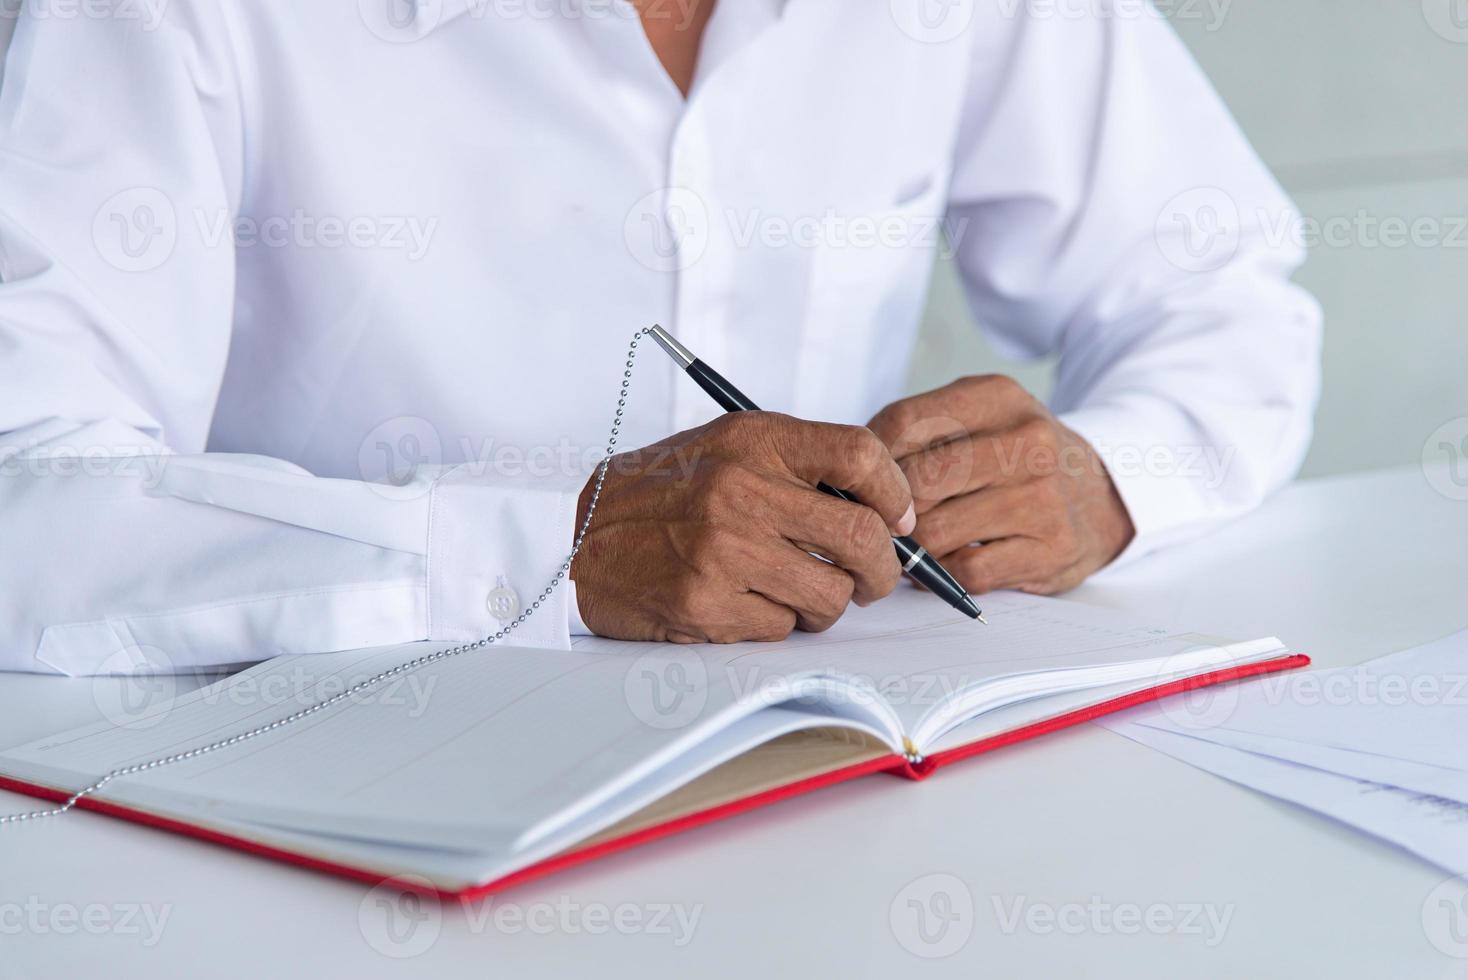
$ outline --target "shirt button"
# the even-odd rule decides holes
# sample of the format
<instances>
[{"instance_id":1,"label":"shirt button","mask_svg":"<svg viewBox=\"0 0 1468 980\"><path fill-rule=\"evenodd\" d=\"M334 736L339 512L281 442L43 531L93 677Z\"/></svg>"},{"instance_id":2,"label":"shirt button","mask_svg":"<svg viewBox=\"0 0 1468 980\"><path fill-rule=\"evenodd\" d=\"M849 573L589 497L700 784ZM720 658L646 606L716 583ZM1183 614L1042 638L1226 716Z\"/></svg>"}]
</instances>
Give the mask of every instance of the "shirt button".
<instances>
[{"instance_id":1,"label":"shirt button","mask_svg":"<svg viewBox=\"0 0 1468 980\"><path fill-rule=\"evenodd\" d=\"M521 608L519 596L515 591L504 584L501 584L489 592L486 601L486 606L491 615L501 622L506 622L516 618Z\"/></svg>"}]
</instances>

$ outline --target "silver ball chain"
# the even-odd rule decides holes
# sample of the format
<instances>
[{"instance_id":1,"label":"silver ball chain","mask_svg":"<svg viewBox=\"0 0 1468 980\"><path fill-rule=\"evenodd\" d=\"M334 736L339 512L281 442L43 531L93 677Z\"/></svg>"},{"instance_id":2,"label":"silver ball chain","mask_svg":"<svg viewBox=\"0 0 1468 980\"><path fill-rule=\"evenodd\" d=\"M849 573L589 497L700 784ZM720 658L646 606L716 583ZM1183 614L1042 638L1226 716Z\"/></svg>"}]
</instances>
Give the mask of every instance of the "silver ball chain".
<instances>
[{"instance_id":1,"label":"silver ball chain","mask_svg":"<svg viewBox=\"0 0 1468 980\"><path fill-rule=\"evenodd\" d=\"M554 577L533 602L500 630L475 641L424 655L381 672L336 694L280 719L244 732L178 753L111 771L52 809L0 816L0 826L61 815L74 808L78 801L99 791L111 781L202 756L244 742L298 721L352 697L383 681L440 661L477 650L502 640L527 620L547 600L566 577L581 547L597 506L616 445L629 391L633 366L640 338L650 333L649 327L633 334L628 350L615 413L605 454L598 467L593 492L586 515L579 528L570 553L559 567Z\"/></svg>"}]
</instances>

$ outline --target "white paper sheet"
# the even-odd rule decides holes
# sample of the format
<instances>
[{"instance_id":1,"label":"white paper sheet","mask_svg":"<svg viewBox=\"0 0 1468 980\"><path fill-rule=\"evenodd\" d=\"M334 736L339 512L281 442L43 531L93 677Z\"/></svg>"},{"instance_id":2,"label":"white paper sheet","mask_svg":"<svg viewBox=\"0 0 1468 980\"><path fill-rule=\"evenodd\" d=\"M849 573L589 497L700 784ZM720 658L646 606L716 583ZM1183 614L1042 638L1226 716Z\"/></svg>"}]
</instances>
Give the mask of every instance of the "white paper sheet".
<instances>
[{"instance_id":1,"label":"white paper sheet","mask_svg":"<svg viewBox=\"0 0 1468 980\"><path fill-rule=\"evenodd\" d=\"M1455 873L1468 872L1468 630L1351 668L1262 677L1201 699L1172 698L1100 721L1104 727L1237 783L1300 804L1403 847Z\"/></svg>"},{"instance_id":2,"label":"white paper sheet","mask_svg":"<svg viewBox=\"0 0 1468 980\"><path fill-rule=\"evenodd\" d=\"M1223 746L1205 740L1125 721L1112 720L1105 724L1109 729L1196 767L1271 796L1300 805L1400 847L1454 874L1468 874L1468 804L1350 777Z\"/></svg>"},{"instance_id":3,"label":"white paper sheet","mask_svg":"<svg viewBox=\"0 0 1468 980\"><path fill-rule=\"evenodd\" d=\"M1468 803L1468 630L1355 667L1265 677L1227 692L1227 699L1198 705L1177 699L1127 714L1126 721L1336 773Z\"/></svg>"}]
</instances>

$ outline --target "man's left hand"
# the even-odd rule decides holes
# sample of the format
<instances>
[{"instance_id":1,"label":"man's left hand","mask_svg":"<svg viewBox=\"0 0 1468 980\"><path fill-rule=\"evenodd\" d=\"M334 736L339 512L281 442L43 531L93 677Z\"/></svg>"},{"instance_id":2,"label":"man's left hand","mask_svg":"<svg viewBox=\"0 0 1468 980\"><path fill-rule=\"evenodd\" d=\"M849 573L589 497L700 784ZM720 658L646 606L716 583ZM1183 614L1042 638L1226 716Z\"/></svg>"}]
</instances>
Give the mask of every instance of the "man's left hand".
<instances>
[{"instance_id":1,"label":"man's left hand","mask_svg":"<svg viewBox=\"0 0 1468 980\"><path fill-rule=\"evenodd\" d=\"M913 536L973 594L1003 589L1050 594L1068 590L1117 557L1135 535L1133 523L1101 459L1087 441L1063 425L1013 378L995 375L960 379L942 388L892 403L869 423L907 475L919 519Z\"/></svg>"}]
</instances>

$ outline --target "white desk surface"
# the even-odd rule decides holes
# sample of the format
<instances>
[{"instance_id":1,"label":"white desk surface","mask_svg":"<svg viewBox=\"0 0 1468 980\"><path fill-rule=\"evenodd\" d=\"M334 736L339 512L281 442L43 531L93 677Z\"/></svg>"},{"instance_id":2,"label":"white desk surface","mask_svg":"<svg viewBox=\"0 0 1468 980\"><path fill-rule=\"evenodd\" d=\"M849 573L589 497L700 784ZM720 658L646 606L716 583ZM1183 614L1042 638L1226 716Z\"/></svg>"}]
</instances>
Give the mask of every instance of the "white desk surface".
<instances>
[{"instance_id":1,"label":"white desk surface","mask_svg":"<svg viewBox=\"0 0 1468 980\"><path fill-rule=\"evenodd\" d=\"M430 904L390 917L367 887L84 813L0 830L0 978L81 975L86 968L133 977L529 977L575 975L736 977L942 974L972 977L1468 977L1468 960L1450 959L1429 941L1422 912L1432 888L1450 876L1397 850L1298 808L1254 794L1090 725L957 765L922 784L873 776L659 842L508 892L485 905ZM1109 573L1073 594L1083 601L1161 614L1227 636L1278 635L1321 665L1348 665L1468 627L1468 503L1438 493L1415 468L1296 484L1249 518L1193 545ZM96 714L90 681L0 676L0 744L13 744L86 721ZM957 877L973 900L941 939L958 949L941 960L913 954L945 951L915 938L905 886L933 873ZM1228 917L1226 929L1146 927L1065 906L1135 906L1184 919L1196 905ZM617 914L650 922L669 904L699 916L687 942L676 926L618 930L604 918ZM1016 903L1066 916L1066 928L1012 924ZM25 808L34 801L0 792L0 811ZM155 943L143 916L167 916Z\"/></svg>"}]
</instances>

